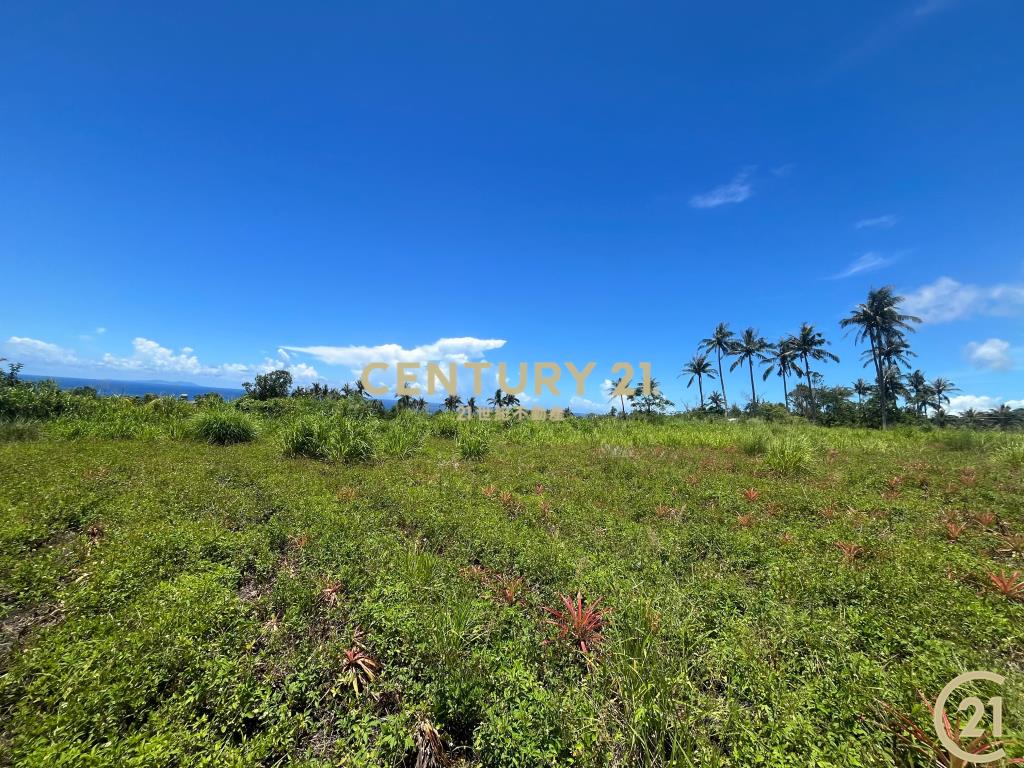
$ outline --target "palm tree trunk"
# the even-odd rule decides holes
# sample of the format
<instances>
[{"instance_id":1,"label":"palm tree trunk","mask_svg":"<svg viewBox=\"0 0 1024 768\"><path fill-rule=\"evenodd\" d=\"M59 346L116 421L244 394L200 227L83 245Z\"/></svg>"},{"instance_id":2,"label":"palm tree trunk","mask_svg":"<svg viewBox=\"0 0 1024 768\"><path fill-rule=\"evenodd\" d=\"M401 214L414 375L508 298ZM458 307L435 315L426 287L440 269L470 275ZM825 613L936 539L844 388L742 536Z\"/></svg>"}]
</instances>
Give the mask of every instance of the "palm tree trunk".
<instances>
[{"instance_id":1,"label":"palm tree trunk","mask_svg":"<svg viewBox=\"0 0 1024 768\"><path fill-rule=\"evenodd\" d=\"M750 375L750 380L752 388L752 405L757 406L756 389L754 382L753 370L752 363L752 357L748 359L748 363Z\"/></svg>"},{"instance_id":2,"label":"palm tree trunk","mask_svg":"<svg viewBox=\"0 0 1024 768\"><path fill-rule=\"evenodd\" d=\"M816 409L811 373L806 355L805 353L802 357L805 373L807 380L810 401L811 413L812 419Z\"/></svg>"},{"instance_id":3,"label":"palm tree trunk","mask_svg":"<svg viewBox=\"0 0 1024 768\"><path fill-rule=\"evenodd\" d=\"M721 359L721 348L716 350L719 375L722 390L724 409L728 411L728 403Z\"/></svg>"},{"instance_id":4,"label":"palm tree trunk","mask_svg":"<svg viewBox=\"0 0 1024 768\"><path fill-rule=\"evenodd\" d=\"M698 383L700 396L701 408L703 411L704 407L704 399L702 387L702 376L698 373L697 377L698 379Z\"/></svg>"},{"instance_id":5,"label":"palm tree trunk","mask_svg":"<svg viewBox=\"0 0 1024 768\"><path fill-rule=\"evenodd\" d=\"M782 375L784 388L784 400L787 411L789 410L788 391L787 378L784 370Z\"/></svg>"},{"instance_id":6,"label":"palm tree trunk","mask_svg":"<svg viewBox=\"0 0 1024 768\"><path fill-rule=\"evenodd\" d=\"M875 340L875 334L874 330L869 330L869 338L873 360L876 370L876 378L877 388L881 406L881 427L884 432L887 426L887 418L886 395L882 372L881 362L877 351L878 347Z\"/></svg>"},{"instance_id":7,"label":"palm tree trunk","mask_svg":"<svg viewBox=\"0 0 1024 768\"><path fill-rule=\"evenodd\" d=\"M624 402L624 396L620 394L620 401L622 412L622 418L625 419L626 417L626 412Z\"/></svg>"}]
</instances>

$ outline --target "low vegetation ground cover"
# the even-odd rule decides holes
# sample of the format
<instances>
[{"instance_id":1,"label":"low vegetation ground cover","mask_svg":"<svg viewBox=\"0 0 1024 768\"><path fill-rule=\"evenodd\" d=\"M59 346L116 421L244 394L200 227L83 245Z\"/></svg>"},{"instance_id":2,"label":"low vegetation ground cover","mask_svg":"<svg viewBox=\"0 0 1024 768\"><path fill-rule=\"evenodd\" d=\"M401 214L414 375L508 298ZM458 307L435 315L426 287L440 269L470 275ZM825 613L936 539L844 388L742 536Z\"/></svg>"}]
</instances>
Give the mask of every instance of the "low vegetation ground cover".
<instances>
[{"instance_id":1,"label":"low vegetation ground cover","mask_svg":"<svg viewBox=\"0 0 1024 768\"><path fill-rule=\"evenodd\" d=\"M919 692L931 699L960 671L986 668L1006 675L1007 741L1021 734L1024 603L1019 584L1024 567L1024 468L1020 435L949 430L828 430L801 423L586 419L508 424L458 422L450 415L365 418L345 407L270 401L252 409L161 400L143 405L106 398L87 405L71 401L48 420L21 419L0 432L0 762L28 765L300 765L408 766L934 765L935 752L908 733L903 717L931 732Z\"/></svg>"}]
</instances>

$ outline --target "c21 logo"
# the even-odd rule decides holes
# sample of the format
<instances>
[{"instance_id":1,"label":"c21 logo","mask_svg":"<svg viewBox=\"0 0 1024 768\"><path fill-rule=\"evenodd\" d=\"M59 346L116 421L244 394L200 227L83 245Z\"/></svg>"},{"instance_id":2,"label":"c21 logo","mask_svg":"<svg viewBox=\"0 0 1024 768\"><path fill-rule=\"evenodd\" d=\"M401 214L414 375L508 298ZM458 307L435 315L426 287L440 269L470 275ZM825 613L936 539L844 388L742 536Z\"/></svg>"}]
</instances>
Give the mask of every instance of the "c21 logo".
<instances>
[{"instance_id":1,"label":"c21 logo","mask_svg":"<svg viewBox=\"0 0 1024 768\"><path fill-rule=\"evenodd\" d=\"M985 671L974 671L961 674L949 682L938 695L933 711L933 724L939 740L952 756L968 764L985 764L1005 759L1005 750L1001 747L991 752L983 753L967 752L953 736L945 711L947 701L956 689L969 682L985 680L1000 686L1005 682L1005 677L996 673ZM986 746L986 736L998 741L1002 738L1003 722L1003 700L1001 696L993 696L984 701L977 696L965 696L956 707L958 712L972 711L967 724L960 732L959 738L973 739L980 749ZM990 734L981 725L986 713L990 711L992 722ZM1022 759L1013 759L1012 763L1022 762Z\"/></svg>"}]
</instances>

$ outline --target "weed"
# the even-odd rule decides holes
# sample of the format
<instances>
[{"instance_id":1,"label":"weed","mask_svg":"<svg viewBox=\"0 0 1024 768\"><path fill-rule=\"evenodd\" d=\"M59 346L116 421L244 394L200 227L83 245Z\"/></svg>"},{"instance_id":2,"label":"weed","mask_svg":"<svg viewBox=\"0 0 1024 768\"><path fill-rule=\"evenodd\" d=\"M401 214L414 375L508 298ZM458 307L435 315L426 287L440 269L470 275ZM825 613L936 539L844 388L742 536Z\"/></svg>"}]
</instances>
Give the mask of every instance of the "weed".
<instances>
[{"instance_id":1,"label":"weed","mask_svg":"<svg viewBox=\"0 0 1024 768\"><path fill-rule=\"evenodd\" d=\"M197 439L211 444L226 445L249 442L256 438L257 430L251 418L245 414L240 412L225 409L203 413L196 417L191 425L191 434Z\"/></svg>"},{"instance_id":2,"label":"weed","mask_svg":"<svg viewBox=\"0 0 1024 768\"><path fill-rule=\"evenodd\" d=\"M575 599L565 595L560 596L565 610L544 606L544 611L551 617L545 621L558 629L558 639L563 640L570 640L584 655L588 655L598 647L604 640L602 632L605 624L605 611L599 607L601 601L600 597L585 605L581 592L577 592Z\"/></svg>"},{"instance_id":3,"label":"weed","mask_svg":"<svg viewBox=\"0 0 1024 768\"><path fill-rule=\"evenodd\" d=\"M1011 573L1000 573L990 572L988 576L996 590L1006 597L1012 599L1024 599L1024 577L1019 570Z\"/></svg>"}]
</instances>

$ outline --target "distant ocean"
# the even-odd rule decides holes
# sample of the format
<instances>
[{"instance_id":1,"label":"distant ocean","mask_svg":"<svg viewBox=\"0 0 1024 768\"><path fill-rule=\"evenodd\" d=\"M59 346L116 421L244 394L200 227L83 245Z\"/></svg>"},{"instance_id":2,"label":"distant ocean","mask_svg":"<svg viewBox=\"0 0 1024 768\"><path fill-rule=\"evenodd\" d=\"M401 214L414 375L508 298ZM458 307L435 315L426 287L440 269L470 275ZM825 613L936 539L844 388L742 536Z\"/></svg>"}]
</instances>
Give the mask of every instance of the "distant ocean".
<instances>
[{"instance_id":1,"label":"distant ocean","mask_svg":"<svg viewBox=\"0 0 1024 768\"><path fill-rule=\"evenodd\" d=\"M61 389L73 389L79 387L92 387L101 395L113 395L142 396L146 394L177 397L184 395L191 399L200 394L211 393L218 393L226 400L236 399L244 394L244 389L211 387L188 382L174 382L155 380L133 381L96 379L21 374L21 379L35 381L50 379L56 382Z\"/></svg>"}]
</instances>

